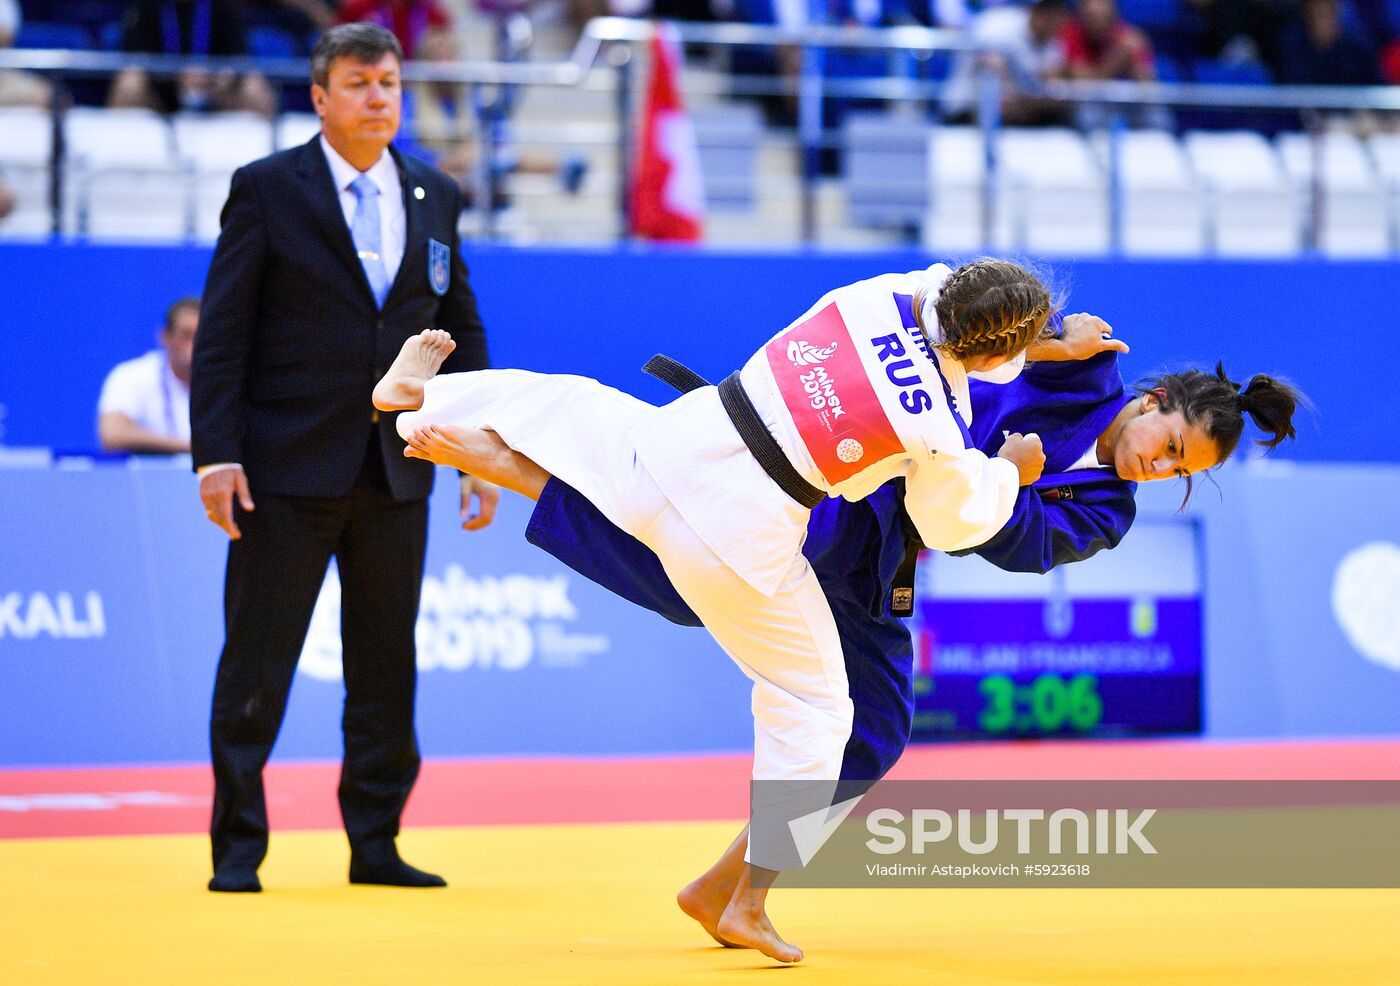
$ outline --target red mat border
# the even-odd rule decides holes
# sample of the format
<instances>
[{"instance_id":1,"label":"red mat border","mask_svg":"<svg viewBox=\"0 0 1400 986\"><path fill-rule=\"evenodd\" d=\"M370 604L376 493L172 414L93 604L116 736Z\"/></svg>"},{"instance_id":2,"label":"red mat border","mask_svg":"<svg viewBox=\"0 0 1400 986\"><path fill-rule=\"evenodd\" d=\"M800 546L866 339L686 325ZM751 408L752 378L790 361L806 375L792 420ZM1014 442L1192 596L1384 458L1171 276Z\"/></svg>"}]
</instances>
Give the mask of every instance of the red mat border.
<instances>
[{"instance_id":1,"label":"red mat border","mask_svg":"<svg viewBox=\"0 0 1400 986\"><path fill-rule=\"evenodd\" d=\"M407 826L594 823L738 819L747 814L749 756L739 754L634 758L559 758L439 760L427 761L404 819ZM911 747L891 776L912 779L1094 779L1117 780L1223 779L1319 779L1400 780L1400 739L1310 741L1220 742L1193 740L1082 742L1047 741ZM207 828L212 786L208 765L0 770L0 839L18 838L197 833ZM339 828L340 822L335 794L340 766L333 763L270 764L266 776L270 822L275 830Z\"/></svg>"}]
</instances>

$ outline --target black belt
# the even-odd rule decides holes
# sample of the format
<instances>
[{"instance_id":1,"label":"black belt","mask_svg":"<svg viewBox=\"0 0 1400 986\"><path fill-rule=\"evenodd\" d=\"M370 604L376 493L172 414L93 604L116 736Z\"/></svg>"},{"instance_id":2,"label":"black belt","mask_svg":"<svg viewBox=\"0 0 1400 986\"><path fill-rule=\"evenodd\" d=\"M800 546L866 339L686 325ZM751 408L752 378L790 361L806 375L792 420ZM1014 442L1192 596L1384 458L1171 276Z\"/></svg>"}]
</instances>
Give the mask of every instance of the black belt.
<instances>
[{"instance_id":1,"label":"black belt","mask_svg":"<svg viewBox=\"0 0 1400 986\"><path fill-rule=\"evenodd\" d=\"M656 354L642 366L642 371L667 384L683 394L711 385L707 380L689 368L675 360L662 354Z\"/></svg>"},{"instance_id":2,"label":"black belt","mask_svg":"<svg viewBox=\"0 0 1400 986\"><path fill-rule=\"evenodd\" d=\"M770 477L799 503L812 509L826 497L800 476L767 430L741 386L736 373L720 384L720 395L726 411L743 439ZM924 546L903 504L903 480L899 480L900 492L900 523L905 542L905 553L891 585L890 615L907 618L913 615L914 589L917 559ZM703 377L672 358L657 353L643 366L642 370L683 393L711 385ZM772 461L760 453L757 446L767 447L776 458L778 473L785 471L792 488L769 466Z\"/></svg>"},{"instance_id":3,"label":"black belt","mask_svg":"<svg viewBox=\"0 0 1400 986\"><path fill-rule=\"evenodd\" d=\"M745 444L768 476L786 493L801 505L811 510L827 498L827 494L804 479L765 426L753 403L742 387L737 370L718 385L718 390L723 407ZM642 370L685 393L709 385L703 377L671 358L658 354L647 361Z\"/></svg>"},{"instance_id":4,"label":"black belt","mask_svg":"<svg viewBox=\"0 0 1400 986\"><path fill-rule=\"evenodd\" d=\"M904 505L905 491L905 481L900 478L897 482L899 490L899 523L904 539L904 554L891 585L890 612L893 617L912 618L914 609L914 590L918 557L925 548L916 528Z\"/></svg>"}]
</instances>

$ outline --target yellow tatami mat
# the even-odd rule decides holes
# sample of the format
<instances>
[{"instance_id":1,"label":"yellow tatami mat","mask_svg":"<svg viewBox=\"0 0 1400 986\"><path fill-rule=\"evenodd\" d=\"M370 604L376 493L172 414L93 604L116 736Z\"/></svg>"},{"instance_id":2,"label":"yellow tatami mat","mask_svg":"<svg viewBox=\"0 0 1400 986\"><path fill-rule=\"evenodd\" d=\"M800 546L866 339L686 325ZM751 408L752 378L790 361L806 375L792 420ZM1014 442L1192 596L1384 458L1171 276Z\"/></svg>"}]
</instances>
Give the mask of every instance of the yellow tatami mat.
<instances>
[{"instance_id":1,"label":"yellow tatami mat","mask_svg":"<svg viewBox=\"0 0 1400 986\"><path fill-rule=\"evenodd\" d=\"M0 841L0 984L469 984L684 984L757 982L869 984L1065 984L1396 985L1400 977L1400 891L1234 890L777 890L769 908L778 929L807 951L807 961L786 970L752 952L721 950L674 907L674 892L727 845L740 823L681 823L415 829L400 839L406 859L447 876L447 891L351 887L344 880L348 852L340 832L275 833L260 895L208 894L207 839L193 835Z\"/></svg>"}]
</instances>

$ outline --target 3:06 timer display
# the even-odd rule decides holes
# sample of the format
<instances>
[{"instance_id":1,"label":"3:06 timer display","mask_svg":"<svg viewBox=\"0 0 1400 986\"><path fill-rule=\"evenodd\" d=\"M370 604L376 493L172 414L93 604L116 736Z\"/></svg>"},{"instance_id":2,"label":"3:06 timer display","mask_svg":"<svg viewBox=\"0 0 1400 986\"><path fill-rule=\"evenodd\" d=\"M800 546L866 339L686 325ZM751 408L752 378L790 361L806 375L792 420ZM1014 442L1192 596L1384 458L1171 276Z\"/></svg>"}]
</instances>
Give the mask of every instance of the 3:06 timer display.
<instances>
[{"instance_id":1,"label":"3:06 timer display","mask_svg":"<svg viewBox=\"0 0 1400 986\"><path fill-rule=\"evenodd\" d=\"M1102 722L1104 707L1098 689L1098 676L1093 674L1066 676L1046 672L1027 683L1018 683L1011 675L995 674L980 678L977 688L985 703L978 715L978 725L986 734L1025 733L1053 733L1062 731L1087 732Z\"/></svg>"},{"instance_id":2,"label":"3:06 timer display","mask_svg":"<svg viewBox=\"0 0 1400 986\"><path fill-rule=\"evenodd\" d=\"M1166 734L1199 731L1201 718L1199 670L1176 674L1123 674L1100 671L1028 672L987 671L977 674L916 675L913 733L918 740L961 738L1005 738L1039 736L1109 736Z\"/></svg>"}]
</instances>

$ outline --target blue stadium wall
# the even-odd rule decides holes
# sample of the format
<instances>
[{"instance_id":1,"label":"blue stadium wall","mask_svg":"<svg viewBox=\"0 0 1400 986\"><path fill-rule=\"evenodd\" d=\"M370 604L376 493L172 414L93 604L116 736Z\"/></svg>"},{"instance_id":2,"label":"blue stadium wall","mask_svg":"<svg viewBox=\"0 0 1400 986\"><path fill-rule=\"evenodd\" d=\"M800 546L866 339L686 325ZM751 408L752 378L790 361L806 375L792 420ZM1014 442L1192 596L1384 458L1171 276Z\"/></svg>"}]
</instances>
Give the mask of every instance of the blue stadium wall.
<instances>
[{"instance_id":1,"label":"blue stadium wall","mask_svg":"<svg viewBox=\"0 0 1400 986\"><path fill-rule=\"evenodd\" d=\"M1232 374L1285 372L1312 396L1321 411L1286 456L1305 461L1400 462L1400 431L1375 426L1386 401L1375 395L1400 364L1400 335L1394 327L1400 262L1213 262L1079 261L1048 266L1071 311L1090 310L1105 316L1134 348L1123 364L1129 375L1223 359ZM717 378L737 366L761 339L786 324L826 290L873 274L924 267L934 259L919 253L837 254L826 253L720 254L683 251L582 251L469 247L467 254L496 365L588 374L653 400L666 400L666 390L636 371L655 351L664 351ZM4 287L0 341L0 441L9 446L40 445L76 452L94 448L94 403L104 375L114 363L150 349L166 305L177 295L201 293L210 252L200 249L0 246L0 282ZM57 357L59 381L30 367L51 367Z\"/></svg>"},{"instance_id":2,"label":"blue stadium wall","mask_svg":"<svg viewBox=\"0 0 1400 986\"><path fill-rule=\"evenodd\" d=\"M1205 731L1211 737L1400 734L1400 624L1374 615L1400 611L1400 449L1389 392L1400 354L1392 317L1400 264L1098 261L1054 264L1051 269L1070 309L1102 313L1134 347L1124 372L1135 375L1222 359L1236 376L1260 370L1287 374L1311 395L1320 410L1301 420L1300 439L1279 464L1232 464L1200 492L1191 510L1204 532ZM73 464L0 470L0 765L195 761L205 756L205 717L219 641L222 536L202 519L189 475L177 467ZM436 494L420 644L428 655L420 695L420 734L429 755L627 754L744 748L750 740L745 682L702 634L671 627L563 571L520 539L528 508L509 501L495 530L474 536L456 530L450 483ZM923 254L722 254L640 250L526 250L472 247L467 254L497 365L586 373L659 402L668 392L635 370L653 352L666 351L716 379L828 288L872 274L926 265ZM168 301L202 289L208 250L0 245L5 300L0 307L0 445L91 452L95 397L110 365L149 349ZM333 607L318 615L277 753L282 759L336 756L341 686L335 671ZM1362 631L1340 619L1334 600L1341 568L1359 558L1380 594ZM1143 514L1171 517L1181 496L1172 483L1143 489Z\"/></svg>"}]
</instances>

